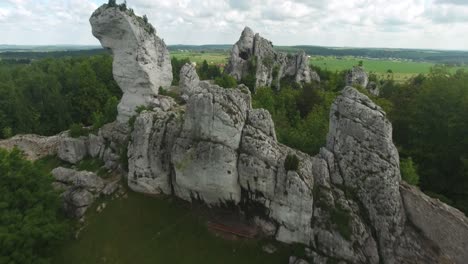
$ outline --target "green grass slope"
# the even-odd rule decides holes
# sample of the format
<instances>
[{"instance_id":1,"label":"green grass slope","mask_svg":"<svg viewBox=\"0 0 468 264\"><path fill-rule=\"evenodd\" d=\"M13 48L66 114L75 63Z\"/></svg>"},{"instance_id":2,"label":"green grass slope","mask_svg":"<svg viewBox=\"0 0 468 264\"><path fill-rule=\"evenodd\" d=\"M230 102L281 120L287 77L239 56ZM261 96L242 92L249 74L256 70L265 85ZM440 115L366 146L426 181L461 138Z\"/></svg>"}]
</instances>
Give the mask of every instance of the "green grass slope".
<instances>
[{"instance_id":1,"label":"green grass slope","mask_svg":"<svg viewBox=\"0 0 468 264\"><path fill-rule=\"evenodd\" d=\"M78 240L71 240L58 250L52 263L57 264L95 264L104 263L121 264L190 263L201 263L205 264L230 263L287 263L289 257L297 247L281 245L276 253L270 254L263 252L261 248L264 242L255 240L225 240L216 236L206 229L206 219L193 212L188 204L170 197L160 198L149 197L135 193L129 193L128 199L118 199L108 202L108 206L99 214L95 213L95 209L90 209L90 214L87 218L87 227L82 232Z\"/></svg>"}]
</instances>

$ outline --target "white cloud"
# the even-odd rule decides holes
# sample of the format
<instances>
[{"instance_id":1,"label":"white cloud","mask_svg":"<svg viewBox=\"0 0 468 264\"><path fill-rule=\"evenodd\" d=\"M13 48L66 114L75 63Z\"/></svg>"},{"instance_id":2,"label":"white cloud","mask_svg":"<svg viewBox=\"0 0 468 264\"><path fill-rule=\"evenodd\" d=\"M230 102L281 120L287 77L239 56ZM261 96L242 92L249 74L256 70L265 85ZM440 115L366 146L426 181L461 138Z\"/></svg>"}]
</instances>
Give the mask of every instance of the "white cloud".
<instances>
[{"instance_id":1,"label":"white cloud","mask_svg":"<svg viewBox=\"0 0 468 264\"><path fill-rule=\"evenodd\" d=\"M292 0L128 0L128 6L133 8L139 15L146 14L156 28L159 35L169 44L182 44L235 43L246 24L278 45L308 44L313 45L428 48L467 49L468 37L466 33L468 26L468 0L462 0ZM0 5L0 30L2 34L1 42L13 44L54 44L61 43L84 44L99 44L92 35L88 19L95 8L102 3L97 0L9 0Z\"/></svg>"}]
</instances>

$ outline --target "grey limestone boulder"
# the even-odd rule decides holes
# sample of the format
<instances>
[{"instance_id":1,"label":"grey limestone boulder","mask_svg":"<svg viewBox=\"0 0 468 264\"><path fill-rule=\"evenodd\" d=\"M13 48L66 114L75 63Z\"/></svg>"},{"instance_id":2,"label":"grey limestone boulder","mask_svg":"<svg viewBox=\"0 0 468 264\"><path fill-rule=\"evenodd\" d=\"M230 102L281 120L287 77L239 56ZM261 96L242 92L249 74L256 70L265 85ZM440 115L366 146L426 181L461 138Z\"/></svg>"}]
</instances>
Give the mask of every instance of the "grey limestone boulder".
<instances>
[{"instance_id":1,"label":"grey limestone boulder","mask_svg":"<svg viewBox=\"0 0 468 264\"><path fill-rule=\"evenodd\" d=\"M366 88L369 82L368 76L363 67L359 66L354 66L353 68L346 73L346 85L349 86L360 86L364 88Z\"/></svg>"},{"instance_id":2,"label":"grey limestone boulder","mask_svg":"<svg viewBox=\"0 0 468 264\"><path fill-rule=\"evenodd\" d=\"M87 138L85 137L73 138L69 137L65 137L61 139L57 149L57 156L62 160L70 163L75 164L82 160L88 153L88 145Z\"/></svg>"},{"instance_id":3,"label":"grey limestone boulder","mask_svg":"<svg viewBox=\"0 0 468 264\"><path fill-rule=\"evenodd\" d=\"M200 89L199 85L200 81L196 71L196 68L194 64L186 63L181 69L180 74L179 87L181 95L187 101L189 97L196 92L198 92Z\"/></svg>"},{"instance_id":4,"label":"grey limestone boulder","mask_svg":"<svg viewBox=\"0 0 468 264\"><path fill-rule=\"evenodd\" d=\"M61 167L59 167L52 170L52 174L55 180L56 181L64 184L70 186L82 188L86 189L93 193L99 193L104 187L104 181L99 177L95 173L86 171L79 171L72 169Z\"/></svg>"}]
</instances>

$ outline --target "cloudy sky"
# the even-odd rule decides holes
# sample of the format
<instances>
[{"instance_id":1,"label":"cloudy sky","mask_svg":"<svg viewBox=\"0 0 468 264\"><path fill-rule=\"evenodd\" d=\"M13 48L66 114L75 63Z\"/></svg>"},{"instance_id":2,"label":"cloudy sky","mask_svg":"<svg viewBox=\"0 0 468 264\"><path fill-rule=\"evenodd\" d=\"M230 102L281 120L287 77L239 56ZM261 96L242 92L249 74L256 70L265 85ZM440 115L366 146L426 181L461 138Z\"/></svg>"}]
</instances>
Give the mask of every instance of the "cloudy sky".
<instances>
[{"instance_id":1,"label":"cloudy sky","mask_svg":"<svg viewBox=\"0 0 468 264\"><path fill-rule=\"evenodd\" d=\"M301 44L330 46L363 47L429 48L440 49L457 49L468 50L468 0L290 0L127 0L127 5L132 8L140 15L147 14L150 21L156 28L159 36L165 39L167 44L231 44L237 40L244 26L248 25L256 32L272 40L275 45L297 45ZM0 0L0 44L22 44L33 45L56 44L73 44L96 45L100 43L92 36L88 20L93 10L108 0Z\"/></svg>"}]
</instances>

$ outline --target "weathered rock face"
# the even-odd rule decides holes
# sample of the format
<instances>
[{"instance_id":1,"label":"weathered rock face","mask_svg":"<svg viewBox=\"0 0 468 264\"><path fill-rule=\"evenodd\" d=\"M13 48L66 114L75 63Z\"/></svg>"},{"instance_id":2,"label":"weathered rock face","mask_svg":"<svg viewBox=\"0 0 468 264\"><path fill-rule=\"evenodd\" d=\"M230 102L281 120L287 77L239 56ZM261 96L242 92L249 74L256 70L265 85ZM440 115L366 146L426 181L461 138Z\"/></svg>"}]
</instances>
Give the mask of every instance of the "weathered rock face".
<instances>
[{"instance_id":1,"label":"weathered rock face","mask_svg":"<svg viewBox=\"0 0 468 264\"><path fill-rule=\"evenodd\" d=\"M405 184L400 186L401 195L408 220L423 236L426 240L424 247L430 245L440 250L440 255L433 254L428 256L426 252L421 252L426 254L425 259L432 263L464 263L468 258L468 220L463 213L435 199L430 198L414 187ZM411 253L421 253L417 247Z\"/></svg>"},{"instance_id":2,"label":"weathered rock face","mask_svg":"<svg viewBox=\"0 0 468 264\"><path fill-rule=\"evenodd\" d=\"M196 71L196 69L195 65L188 63L186 63L181 69L180 73L180 77L179 86L181 95L183 99L187 101L189 97L193 94L197 92L199 92L199 85L200 81Z\"/></svg>"},{"instance_id":3,"label":"weathered rock face","mask_svg":"<svg viewBox=\"0 0 468 264\"><path fill-rule=\"evenodd\" d=\"M238 164L239 174L239 182L247 197L242 197L249 202L254 202L263 206L267 210L263 217L273 220L277 226L276 238L281 241L289 243L296 242L310 244L312 237L312 231L310 223L313 211L313 180L312 175L313 159L309 156L279 144L271 130L273 123L268 112L262 109L255 109L250 111L247 124L244 128ZM295 171L286 171L284 164L287 155L295 155L300 159L299 168Z\"/></svg>"},{"instance_id":4,"label":"weathered rock face","mask_svg":"<svg viewBox=\"0 0 468 264\"><path fill-rule=\"evenodd\" d=\"M382 109L376 105L368 98L350 87L346 87L340 96L336 99L331 108L329 133L327 141L327 147L334 155L338 165L345 188L357 196L357 202L361 204L367 212L367 217L370 221L376 233L381 256L390 263L394 255L393 248L394 241L402 232L404 220L404 214L399 189L400 177L398 152L392 142L392 128Z\"/></svg>"},{"instance_id":5,"label":"weathered rock face","mask_svg":"<svg viewBox=\"0 0 468 264\"><path fill-rule=\"evenodd\" d=\"M75 164L82 160L86 156L88 152L87 139L86 137L74 138L68 137L62 139L59 144L57 153L58 157L62 160L70 163Z\"/></svg>"},{"instance_id":6,"label":"weathered rock face","mask_svg":"<svg viewBox=\"0 0 468 264\"><path fill-rule=\"evenodd\" d=\"M308 83L312 81L320 81L318 74L314 71L310 69L307 55L303 52L295 55L288 54L275 51L271 42L254 33L250 28L246 27L243 31L239 40L233 47L230 59L225 69L225 73L230 74L239 81L253 74L256 81L254 87L248 87L252 89L263 86L274 86L279 89L279 84L281 79L287 77L291 78L298 83Z\"/></svg>"},{"instance_id":7,"label":"weathered rock face","mask_svg":"<svg viewBox=\"0 0 468 264\"><path fill-rule=\"evenodd\" d=\"M350 86L354 86L358 85L362 87L366 88L369 82L367 73L365 71L363 67L357 66L353 66L353 68L347 72L346 77L346 85Z\"/></svg>"},{"instance_id":8,"label":"weathered rock face","mask_svg":"<svg viewBox=\"0 0 468 264\"><path fill-rule=\"evenodd\" d=\"M189 200L193 198L201 199L210 204L216 204L230 200L237 204L240 200L240 189L238 182L237 159L242 130L247 116L247 112L251 107L250 95L247 89L242 91L237 89L226 89L201 81L200 86L203 92L193 94L188 100L183 128L180 137L176 139L172 154L172 160L175 171L175 180L174 185L176 194L184 199Z\"/></svg>"},{"instance_id":9,"label":"weathered rock face","mask_svg":"<svg viewBox=\"0 0 468 264\"><path fill-rule=\"evenodd\" d=\"M62 193L63 207L69 216L75 218L79 218L83 216L88 208L101 193L107 195L112 194L118 186L118 180L106 182L95 174L96 173L85 171L79 171L72 169L62 167L54 168L51 173L55 179L54 186L57 189L63 191Z\"/></svg>"},{"instance_id":10,"label":"weathered rock face","mask_svg":"<svg viewBox=\"0 0 468 264\"><path fill-rule=\"evenodd\" d=\"M359 66L353 66L353 68L347 72L345 76L346 80L345 81L347 86L355 86L353 87L359 86L367 89L371 95L375 96L379 96L380 94L380 89L377 83L373 81L369 81L369 78L367 73L366 72L363 67Z\"/></svg>"},{"instance_id":11,"label":"weathered rock face","mask_svg":"<svg viewBox=\"0 0 468 264\"><path fill-rule=\"evenodd\" d=\"M60 133L60 134L48 137L31 134L21 135L17 135L13 137L8 139L0 140L0 148L2 148L10 150L16 147L23 151L27 159L32 160L36 160L47 156L56 155L58 147L63 138L66 137L66 133Z\"/></svg>"},{"instance_id":12,"label":"weathered rock face","mask_svg":"<svg viewBox=\"0 0 468 264\"><path fill-rule=\"evenodd\" d=\"M114 78L123 92L123 96L118 107L118 122L125 122L133 115L136 107L142 105L147 105L152 96L158 94L159 87L166 88L170 86L173 78L171 62L169 52L163 40L157 37L151 24L144 22L142 18L138 17L128 10L121 11L118 7L110 7L105 4L96 10L92 15L90 19L93 35L100 40L101 44L105 48L111 49L113 54L113 72Z\"/></svg>"},{"instance_id":13,"label":"weathered rock face","mask_svg":"<svg viewBox=\"0 0 468 264\"><path fill-rule=\"evenodd\" d=\"M152 111L144 111L136 118L128 150L129 167L128 180L128 185L132 190L144 193L153 194L171 194L172 190L171 181L171 174L173 170L171 163L171 152L175 139L179 135L182 124L181 114L183 114L183 109L175 108L175 104L172 99L172 104L168 111L164 111L161 107L157 107Z\"/></svg>"}]
</instances>

